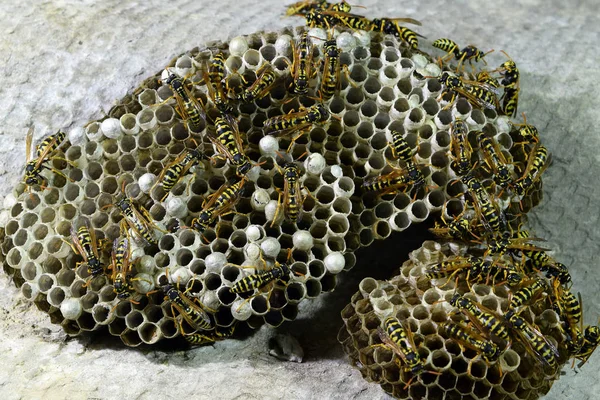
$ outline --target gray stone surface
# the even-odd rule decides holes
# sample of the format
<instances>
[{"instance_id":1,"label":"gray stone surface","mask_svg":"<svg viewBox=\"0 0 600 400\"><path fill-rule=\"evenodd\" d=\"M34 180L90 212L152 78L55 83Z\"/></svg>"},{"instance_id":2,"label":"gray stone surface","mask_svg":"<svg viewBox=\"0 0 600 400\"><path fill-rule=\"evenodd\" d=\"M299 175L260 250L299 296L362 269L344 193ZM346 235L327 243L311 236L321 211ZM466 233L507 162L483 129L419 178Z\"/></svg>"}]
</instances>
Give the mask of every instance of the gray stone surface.
<instances>
[{"instance_id":1,"label":"gray stone surface","mask_svg":"<svg viewBox=\"0 0 600 400\"><path fill-rule=\"evenodd\" d=\"M403 260L390 241L404 236L393 235L385 244L377 244L377 253L387 257L374 259L372 248L358 253L358 265L342 280L335 292L303 305L300 317L280 330L296 335L306 351L303 364L279 362L268 355L267 341L275 332L264 328L244 341L225 341L209 347L187 351L125 348L114 338L84 337L70 340L40 312L24 301L5 276L0 277L0 393L3 399L68 398L279 399L372 399L387 398L378 386L365 382L348 363L334 337L341 324L339 312L364 276L387 277L392 268L365 269L378 263L399 266ZM220 39L264 29L271 30L302 23L301 19L281 19L284 8L279 1L147 1L126 3L110 0L101 2L68 0L49 2L27 0L19 3L3 2L0 17L0 193L4 197L19 180L25 159L24 140L28 125L35 124L37 138L61 128L80 126L109 109L112 103L166 64L173 56L209 40ZM484 49L506 50L517 62L521 72L520 110L526 111L530 122L538 126L544 143L554 154L554 162L544 176L545 201L529 216L537 235L547 238L559 259L571 267L575 290L583 294L585 323L596 323L600 308L600 275L595 264L597 257L600 167L598 161L600 114L596 109L600 85L597 46L600 39L597 3L591 0L573 2L524 0L512 9L503 2L483 1L440 2L434 1L360 1L369 16L408 16L422 20L423 50L434 51L427 43L444 36L463 44L473 43ZM600 355L596 353L578 374L569 368L546 398L550 399L598 399ZM504 61L499 53L488 57L492 67ZM401 239L407 252L421 243Z\"/></svg>"}]
</instances>

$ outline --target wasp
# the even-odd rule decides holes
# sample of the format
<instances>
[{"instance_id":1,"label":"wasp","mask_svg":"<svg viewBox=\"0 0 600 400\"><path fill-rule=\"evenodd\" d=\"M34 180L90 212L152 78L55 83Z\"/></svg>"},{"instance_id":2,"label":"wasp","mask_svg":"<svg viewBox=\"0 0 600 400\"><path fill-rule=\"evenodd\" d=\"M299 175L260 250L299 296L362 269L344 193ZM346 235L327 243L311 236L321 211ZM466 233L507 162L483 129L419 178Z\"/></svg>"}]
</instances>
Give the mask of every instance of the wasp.
<instances>
[{"instance_id":1,"label":"wasp","mask_svg":"<svg viewBox=\"0 0 600 400\"><path fill-rule=\"evenodd\" d=\"M453 170L459 175L466 175L473 167L471 162L472 156L472 149L467 137L468 133L468 127L466 123L459 118L457 118L452 125L451 134L451 153L454 159L451 165Z\"/></svg>"},{"instance_id":2,"label":"wasp","mask_svg":"<svg viewBox=\"0 0 600 400\"><path fill-rule=\"evenodd\" d=\"M203 208L198 217L193 219L191 225L192 228L202 233L211 226L218 217L229 214L240 198L246 181L245 177L232 184L228 185L223 185L204 202Z\"/></svg>"},{"instance_id":3,"label":"wasp","mask_svg":"<svg viewBox=\"0 0 600 400\"><path fill-rule=\"evenodd\" d=\"M496 344L484 338L474 331L472 330L468 330L455 323L447 323L443 325L444 330L449 337L454 339L463 345L481 353L481 355L486 362L496 362L502 353Z\"/></svg>"},{"instance_id":4,"label":"wasp","mask_svg":"<svg viewBox=\"0 0 600 400\"><path fill-rule=\"evenodd\" d=\"M411 148L400 132L393 130L391 131L392 141L391 145L392 155L404 163L404 168L409 182L413 184L413 189L418 190L425 182L425 178L422 173L418 168L413 156Z\"/></svg>"},{"instance_id":5,"label":"wasp","mask_svg":"<svg viewBox=\"0 0 600 400\"><path fill-rule=\"evenodd\" d=\"M523 138L525 142L530 143L535 143L539 142L539 132L537 128L533 125L527 123L527 121L525 113L522 113L524 121L524 124L514 124L515 127L519 127L519 135Z\"/></svg>"},{"instance_id":6,"label":"wasp","mask_svg":"<svg viewBox=\"0 0 600 400\"><path fill-rule=\"evenodd\" d=\"M424 37L409 29L399 25L398 22L405 22L420 26L421 25L420 21L415 20L411 18L377 18L372 20L370 29L373 31L393 35L405 41L413 49L418 49L418 41L417 37Z\"/></svg>"},{"instance_id":7,"label":"wasp","mask_svg":"<svg viewBox=\"0 0 600 400\"><path fill-rule=\"evenodd\" d=\"M214 55L209 67L208 72L208 77L210 82L214 83L218 82L222 82L225 78L225 64L226 60L225 56L222 52L218 52L218 53Z\"/></svg>"},{"instance_id":8,"label":"wasp","mask_svg":"<svg viewBox=\"0 0 600 400\"><path fill-rule=\"evenodd\" d=\"M490 86L495 88L499 88L500 84L497 79L490 75L488 71L484 70L478 73L475 77L475 81L486 84Z\"/></svg>"},{"instance_id":9,"label":"wasp","mask_svg":"<svg viewBox=\"0 0 600 400\"><path fill-rule=\"evenodd\" d=\"M450 304L466 314L469 319L482 333L484 330L494 335L507 341L507 343L510 339L508 331L500 319L496 318L496 316L489 312L482 310L478 304L467 298L457 293L450 299Z\"/></svg>"},{"instance_id":10,"label":"wasp","mask_svg":"<svg viewBox=\"0 0 600 400\"><path fill-rule=\"evenodd\" d=\"M300 1L288 6L286 13L287 16L296 15L304 15L312 10L326 10L340 12L351 12L352 6L346 2L342 1L338 3L330 3L324 0L317 0L315 1Z\"/></svg>"},{"instance_id":11,"label":"wasp","mask_svg":"<svg viewBox=\"0 0 600 400\"><path fill-rule=\"evenodd\" d=\"M513 294L510 299L508 308L511 310L515 310L534 300L540 294L545 290L548 290L548 286L546 282L543 278L538 278L523 287Z\"/></svg>"},{"instance_id":12,"label":"wasp","mask_svg":"<svg viewBox=\"0 0 600 400\"><path fill-rule=\"evenodd\" d=\"M520 73L515 63L509 55L503 51L501 52L509 59L501 65L498 70L503 77L500 83L504 86L504 94L502 98L502 112L506 115L513 117L516 115L518 105L519 85Z\"/></svg>"},{"instance_id":13,"label":"wasp","mask_svg":"<svg viewBox=\"0 0 600 400\"><path fill-rule=\"evenodd\" d=\"M486 254L496 254L498 259L509 251L513 252L516 251L541 251L548 250L529 243L527 242L534 240L544 240L539 238L533 238L529 237L523 238L511 238L509 232L505 230L501 235L497 235L487 240L487 249Z\"/></svg>"},{"instance_id":14,"label":"wasp","mask_svg":"<svg viewBox=\"0 0 600 400\"><path fill-rule=\"evenodd\" d=\"M326 14L323 10L315 9L311 9L304 15L306 20L306 25L311 28L315 28L316 27L326 29L330 29L337 25L341 23L339 19L335 17L335 13L333 14Z\"/></svg>"},{"instance_id":15,"label":"wasp","mask_svg":"<svg viewBox=\"0 0 600 400\"><path fill-rule=\"evenodd\" d=\"M506 227L507 225L504 214L501 210L498 212L496 205L490 198L488 194L480 182L469 173L461 178L462 182L467 186L469 193L473 200L473 204L485 228L492 233L506 231Z\"/></svg>"},{"instance_id":16,"label":"wasp","mask_svg":"<svg viewBox=\"0 0 600 400\"><path fill-rule=\"evenodd\" d=\"M529 270L537 270L545 272L547 278L553 278L558 280L562 285L566 285L572 282L571 277L567 268L565 265L552 259L544 250L521 250L522 253L529 258L526 262ZM516 233L519 238L529 238L529 231L523 230Z\"/></svg>"},{"instance_id":17,"label":"wasp","mask_svg":"<svg viewBox=\"0 0 600 400\"><path fill-rule=\"evenodd\" d=\"M338 24L347 26L349 28L356 30L362 30L367 31L372 30L373 25L371 20L359 15L345 12L341 12L332 10L321 10L323 11L318 11L318 13L324 16L327 23L331 23L331 25L321 26L323 28L332 28L333 26ZM317 11L313 11L316 15ZM308 17L307 20L308 23Z\"/></svg>"},{"instance_id":18,"label":"wasp","mask_svg":"<svg viewBox=\"0 0 600 400\"><path fill-rule=\"evenodd\" d=\"M268 131L267 134L271 135L282 134L294 131L301 132L294 137L293 137L288 149L288 151L296 140L301 137L312 124L319 124L324 123L329 119L330 115L326 107L320 103L314 105L294 113L271 117L264 122L264 128Z\"/></svg>"},{"instance_id":19,"label":"wasp","mask_svg":"<svg viewBox=\"0 0 600 400\"><path fill-rule=\"evenodd\" d=\"M261 99L266 96L276 83L277 76L271 65L267 62L260 67L256 72L257 78L252 84L239 95L238 99L247 103Z\"/></svg>"},{"instance_id":20,"label":"wasp","mask_svg":"<svg viewBox=\"0 0 600 400\"><path fill-rule=\"evenodd\" d=\"M575 357L576 358L581 361L578 365L579 368L586 363L592 354L600 343L600 327L596 326L587 326L584 331L584 340L582 345L579 351Z\"/></svg>"},{"instance_id":21,"label":"wasp","mask_svg":"<svg viewBox=\"0 0 600 400\"><path fill-rule=\"evenodd\" d=\"M229 101L229 99L225 93L225 89L222 81L225 77L225 56L219 51L213 58L207 72L204 72L204 81L206 82L209 95L216 108L223 114L233 114L234 110Z\"/></svg>"},{"instance_id":22,"label":"wasp","mask_svg":"<svg viewBox=\"0 0 600 400\"><path fill-rule=\"evenodd\" d=\"M187 342L193 345L202 345L213 344L218 340L222 340L229 337L233 335L236 327L235 323L229 327L225 327L215 326L215 331L208 333L192 333L184 336Z\"/></svg>"},{"instance_id":23,"label":"wasp","mask_svg":"<svg viewBox=\"0 0 600 400\"><path fill-rule=\"evenodd\" d=\"M469 240L472 238L481 239L475 234L474 230L478 225L474 224L472 220L464 216L465 209L460 215L454 217L452 221L448 222L445 217L446 211L446 204L445 202L441 215L441 224L439 221L435 221L434 227L429 229L430 232L439 237L446 239L462 239Z\"/></svg>"},{"instance_id":24,"label":"wasp","mask_svg":"<svg viewBox=\"0 0 600 400\"><path fill-rule=\"evenodd\" d=\"M275 262L274 267L267 271L261 271L247 276L241 279L230 288L230 292L238 294L251 292L260 289L274 281L281 280L286 280L290 275L291 271L288 265ZM262 263L266 263L263 259Z\"/></svg>"},{"instance_id":25,"label":"wasp","mask_svg":"<svg viewBox=\"0 0 600 400\"><path fill-rule=\"evenodd\" d=\"M242 140L236 123L232 119L230 124L225 118L220 116L215 119L216 134L208 134L209 138L216 148L228 158L232 165L236 167L237 176L244 176L252 167L252 163L244 152Z\"/></svg>"},{"instance_id":26,"label":"wasp","mask_svg":"<svg viewBox=\"0 0 600 400\"><path fill-rule=\"evenodd\" d=\"M327 99L333 96L336 91L339 90L341 84L340 75L340 69L341 69L339 57L341 52L337 45L336 39L326 40L323 48L325 57L324 62L323 71L320 84L320 94L322 98Z\"/></svg>"},{"instance_id":27,"label":"wasp","mask_svg":"<svg viewBox=\"0 0 600 400\"><path fill-rule=\"evenodd\" d=\"M557 359L559 355L558 351L555 346L546 339L543 334L533 327L515 312L513 310L509 310L506 314L505 319L509 325L521 338L526 348L530 352L540 361L544 364L549 366L553 369L557 367Z\"/></svg>"},{"instance_id":28,"label":"wasp","mask_svg":"<svg viewBox=\"0 0 600 400\"><path fill-rule=\"evenodd\" d=\"M195 97L191 93L185 84L184 79L178 77L174 74L170 74L165 82L171 89L174 92L178 107L177 108L181 117L195 128L197 128L202 124L204 112L203 107Z\"/></svg>"},{"instance_id":29,"label":"wasp","mask_svg":"<svg viewBox=\"0 0 600 400\"><path fill-rule=\"evenodd\" d=\"M111 266L112 270L112 274L111 279L113 283L114 291L120 300L129 298L134 290L132 283L129 240L124 235L114 240L113 245L112 258L112 262Z\"/></svg>"},{"instance_id":30,"label":"wasp","mask_svg":"<svg viewBox=\"0 0 600 400\"><path fill-rule=\"evenodd\" d=\"M544 172L548 165L548 152L547 148L539 143L537 143L529 156L529 160L526 168L521 178L520 178L513 184L515 191L518 196L523 196L530 187L540 178L542 173Z\"/></svg>"},{"instance_id":31,"label":"wasp","mask_svg":"<svg viewBox=\"0 0 600 400\"><path fill-rule=\"evenodd\" d=\"M98 243L96 239L95 230L91 229L88 222L84 220L84 223L76 229L74 224L70 230L72 244L67 242L76 254L78 254L83 258L82 262L77 263L76 268L82 263L87 264L87 271L92 277L96 277L104 272L104 269L100 261L98 251Z\"/></svg>"},{"instance_id":32,"label":"wasp","mask_svg":"<svg viewBox=\"0 0 600 400\"><path fill-rule=\"evenodd\" d=\"M34 128L32 127L27 131L26 142L26 162L24 179L24 183L29 186L34 185L40 185L46 182L46 180L41 174L41 169L48 169L56 174L68 179L70 179L60 171L42 164L52 159L64 161L72 165L71 162L61 157L51 156L54 151L59 148L66 136L66 133L60 131L55 134L48 137L41 142L36 148L36 158L31 160L31 148L33 140L33 134Z\"/></svg>"},{"instance_id":33,"label":"wasp","mask_svg":"<svg viewBox=\"0 0 600 400\"><path fill-rule=\"evenodd\" d=\"M309 80L315 75L316 71L313 71L313 45L309 37L308 32L303 32L298 43L292 40L291 43L293 56L293 60L291 68L291 73L293 80L289 88L290 92L296 94L307 94L309 87Z\"/></svg>"},{"instance_id":34,"label":"wasp","mask_svg":"<svg viewBox=\"0 0 600 400\"><path fill-rule=\"evenodd\" d=\"M446 107L454 103L458 94L464 97L473 105L490 109L496 109L498 106L498 101L499 89L485 83L464 80L457 76L456 76L444 71L438 79L440 83L444 84L446 88L442 96L446 93L451 93L450 103Z\"/></svg>"},{"instance_id":35,"label":"wasp","mask_svg":"<svg viewBox=\"0 0 600 400\"><path fill-rule=\"evenodd\" d=\"M432 43L433 46L449 53L442 60L445 58L449 60L454 56L455 59L459 61L458 66L459 69L463 62L467 61L471 64L472 62L485 61L483 58L494 50L491 50L485 53L473 45L469 45L460 50L459 46L453 41L446 38L441 38Z\"/></svg>"},{"instance_id":36,"label":"wasp","mask_svg":"<svg viewBox=\"0 0 600 400\"><path fill-rule=\"evenodd\" d=\"M377 330L380 340L383 342L370 347L379 346L384 347L391 350L395 354L405 363L404 370L411 373L413 375L410 380L405 384L405 390L415 377L425 372L438 375L438 372L426 370L423 361L417 351L417 347L414 341L412 333L409 327L402 323L397 318L389 316L383 322L383 327L379 326ZM400 366L398 359L396 363Z\"/></svg>"},{"instance_id":37,"label":"wasp","mask_svg":"<svg viewBox=\"0 0 600 400\"><path fill-rule=\"evenodd\" d=\"M442 262L431 267L426 270L426 276L430 279L440 279L453 276L459 272L466 271L466 282L484 282L487 284L491 281L495 286L506 282L511 286L515 286L521 283L523 279L522 275L512 269L498 265L482 258L471 256L466 257L460 257Z\"/></svg>"},{"instance_id":38,"label":"wasp","mask_svg":"<svg viewBox=\"0 0 600 400\"><path fill-rule=\"evenodd\" d=\"M173 306L194 331L201 330L211 330L213 327L209 314L204 310L202 306L189 299L186 295L178 290L172 284L167 284L162 287L162 290L165 295L165 300L169 301L172 307ZM181 333L185 335L185 333L181 325L180 326Z\"/></svg>"},{"instance_id":39,"label":"wasp","mask_svg":"<svg viewBox=\"0 0 600 400\"><path fill-rule=\"evenodd\" d=\"M511 181L511 175L508 162L494 139L490 137L486 137L483 132L480 131L476 133L480 148L484 156L484 159L487 165L494 173L494 179L497 184L503 188L508 186Z\"/></svg>"},{"instance_id":40,"label":"wasp","mask_svg":"<svg viewBox=\"0 0 600 400\"><path fill-rule=\"evenodd\" d=\"M196 149L188 149L183 152L172 162L163 169L160 174L155 185L160 182L165 192L164 196L162 197L160 201L164 201L174 186L180 181L182 177L186 175L192 167L198 165L200 161L206 158L203 153L202 153Z\"/></svg>"},{"instance_id":41,"label":"wasp","mask_svg":"<svg viewBox=\"0 0 600 400\"><path fill-rule=\"evenodd\" d=\"M387 174L378 176L363 182L362 186L365 191L379 192L381 196L388 194L393 194L399 191L406 191L407 187L411 186L410 190L416 194L418 189L425 184L424 180L413 181L406 171L399 169L394 169L393 171Z\"/></svg>"},{"instance_id":42,"label":"wasp","mask_svg":"<svg viewBox=\"0 0 600 400\"><path fill-rule=\"evenodd\" d=\"M153 221L152 217L146 209L142 207L138 210L131 199L127 197L125 197L116 203L116 205L120 210L124 217L125 222L142 240L148 244L158 244L153 231L154 228L159 229L152 221ZM123 183L124 186L125 181Z\"/></svg>"},{"instance_id":43,"label":"wasp","mask_svg":"<svg viewBox=\"0 0 600 400\"><path fill-rule=\"evenodd\" d=\"M566 344L567 344L567 349L571 355L576 355L580 350L584 343L584 336L580 324L582 321L582 303L580 293L577 297L569 290L555 285L555 302L553 306L554 309L561 317L568 329Z\"/></svg>"},{"instance_id":44,"label":"wasp","mask_svg":"<svg viewBox=\"0 0 600 400\"><path fill-rule=\"evenodd\" d=\"M285 216L293 223L297 221L306 196L301 194L303 188L300 182L301 171L298 165L295 162L285 163L283 170L279 169L284 178L284 188L283 192L279 191L278 205L271 226L274 224L281 209L282 209Z\"/></svg>"}]
</instances>

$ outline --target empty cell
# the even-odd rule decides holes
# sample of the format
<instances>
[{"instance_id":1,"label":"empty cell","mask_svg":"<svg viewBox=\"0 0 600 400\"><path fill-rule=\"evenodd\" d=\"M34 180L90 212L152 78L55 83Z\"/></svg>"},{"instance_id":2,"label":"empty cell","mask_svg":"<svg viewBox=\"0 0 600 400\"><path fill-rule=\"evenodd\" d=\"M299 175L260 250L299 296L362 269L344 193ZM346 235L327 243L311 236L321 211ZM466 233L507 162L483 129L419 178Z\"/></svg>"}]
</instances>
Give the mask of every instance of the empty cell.
<instances>
[{"instance_id":1,"label":"empty cell","mask_svg":"<svg viewBox=\"0 0 600 400\"><path fill-rule=\"evenodd\" d=\"M193 258L193 256L192 252L188 249L181 249L177 251L176 258L177 265L183 266L187 266L190 263Z\"/></svg>"},{"instance_id":2,"label":"empty cell","mask_svg":"<svg viewBox=\"0 0 600 400\"><path fill-rule=\"evenodd\" d=\"M390 217L393 213L394 212L394 208L391 203L385 202L381 202L383 203L378 204L375 209L375 216L380 219L386 219Z\"/></svg>"},{"instance_id":3,"label":"empty cell","mask_svg":"<svg viewBox=\"0 0 600 400\"><path fill-rule=\"evenodd\" d=\"M394 102L393 107L391 111L394 117L398 118L403 116L410 110L410 106L407 99L405 98L400 98Z\"/></svg>"},{"instance_id":4,"label":"empty cell","mask_svg":"<svg viewBox=\"0 0 600 400\"><path fill-rule=\"evenodd\" d=\"M360 116L357 112L353 110L350 110L345 113L343 118L341 119L344 123L344 127L351 130L357 126L360 122Z\"/></svg>"},{"instance_id":5,"label":"empty cell","mask_svg":"<svg viewBox=\"0 0 600 400\"><path fill-rule=\"evenodd\" d=\"M359 88L351 88L346 95L346 103L350 105L356 106L360 104L364 101L364 95L361 89Z\"/></svg>"},{"instance_id":6,"label":"empty cell","mask_svg":"<svg viewBox=\"0 0 600 400\"><path fill-rule=\"evenodd\" d=\"M63 289L59 287L54 287L48 291L47 298L48 303L54 307L60 307L61 304L65 298L65 293Z\"/></svg>"},{"instance_id":7,"label":"empty cell","mask_svg":"<svg viewBox=\"0 0 600 400\"><path fill-rule=\"evenodd\" d=\"M163 236L160 240L158 244L160 250L168 251L172 249L174 249L173 248L175 244L175 238L172 234L168 234Z\"/></svg>"},{"instance_id":8,"label":"empty cell","mask_svg":"<svg viewBox=\"0 0 600 400\"><path fill-rule=\"evenodd\" d=\"M381 68L382 68L383 64L381 60L377 58L372 58L368 61L367 66L367 68L371 74L375 74L378 73ZM356 52L359 48L358 48L354 51ZM363 49L365 48L361 48L359 49Z\"/></svg>"},{"instance_id":9,"label":"empty cell","mask_svg":"<svg viewBox=\"0 0 600 400\"><path fill-rule=\"evenodd\" d=\"M431 358L431 362L433 366L437 369L446 369L451 368L452 360L446 351L442 349L438 349L433 351L432 350Z\"/></svg>"},{"instance_id":10,"label":"empty cell","mask_svg":"<svg viewBox=\"0 0 600 400\"><path fill-rule=\"evenodd\" d=\"M425 111L426 114L430 116L434 116L438 113L440 108L437 101L433 98L429 98L424 102L422 106Z\"/></svg>"}]
</instances>

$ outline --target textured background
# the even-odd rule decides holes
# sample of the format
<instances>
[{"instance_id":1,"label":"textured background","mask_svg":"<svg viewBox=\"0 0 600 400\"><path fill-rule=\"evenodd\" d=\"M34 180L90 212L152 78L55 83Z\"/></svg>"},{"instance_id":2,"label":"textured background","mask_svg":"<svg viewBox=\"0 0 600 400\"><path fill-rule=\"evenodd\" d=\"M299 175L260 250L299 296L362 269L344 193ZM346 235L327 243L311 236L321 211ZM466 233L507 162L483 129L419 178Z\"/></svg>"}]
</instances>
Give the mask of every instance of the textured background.
<instances>
[{"instance_id":1,"label":"textured background","mask_svg":"<svg viewBox=\"0 0 600 400\"><path fill-rule=\"evenodd\" d=\"M365 275L384 279L405 259L397 253L397 241L404 243L404 254L421 244L396 235L385 243L376 243L378 254L386 253L385 260L373 258L374 248L359 252L357 267L340 280L337 291L312 302L305 301L299 319L281 328L298 336L307 356L302 364L279 363L266 354L266 342L274 332L265 328L244 341L225 341L210 347L187 351L124 348L116 338L84 337L70 340L40 312L25 302L5 276L0 277L0 393L3 398L202 398L372 399L387 398L378 386L366 382L350 366L334 338L342 322L338 314ZM192 2L147 0L123 5L120 1L31 1L3 3L0 21L0 201L21 178L26 128L35 123L37 138L61 128L80 126L109 109L112 103L164 66L173 56L209 40L222 39L263 29L272 30L304 22L301 18L283 19L284 4L274 0L224 1L197 0ZM597 323L600 303L600 275L595 264L600 199L598 151L600 115L596 108L600 78L597 49L600 23L595 1L524 0L512 9L489 0L440 2L428 0L380 1L362 0L367 16L412 17L424 22L418 31L430 39L421 41L424 51L433 50L428 44L439 37L448 37L463 45L473 43L484 49L504 49L517 61L521 74L520 108L540 130L543 142L554 154L554 162L544 175L545 201L529 216L536 234L549 240L559 259L571 267L575 290L583 295L585 323ZM597 353L578 374L569 368L547 397L551 399L586 399L598 397L600 357ZM487 58L493 67L504 61L502 54L493 54Z\"/></svg>"}]
</instances>

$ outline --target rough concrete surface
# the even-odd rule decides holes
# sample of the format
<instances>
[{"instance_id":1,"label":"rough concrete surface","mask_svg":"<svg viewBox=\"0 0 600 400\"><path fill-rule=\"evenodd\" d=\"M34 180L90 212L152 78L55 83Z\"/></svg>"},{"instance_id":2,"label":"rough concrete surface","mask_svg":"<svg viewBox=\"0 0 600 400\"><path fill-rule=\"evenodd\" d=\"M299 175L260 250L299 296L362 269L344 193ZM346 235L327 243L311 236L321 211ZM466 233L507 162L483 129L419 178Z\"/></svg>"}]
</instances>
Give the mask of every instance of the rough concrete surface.
<instances>
[{"instance_id":1,"label":"rough concrete surface","mask_svg":"<svg viewBox=\"0 0 600 400\"><path fill-rule=\"evenodd\" d=\"M268 355L267 341L277 332L264 328L244 341L225 341L209 347L186 351L160 348L126 349L117 339L92 336L68 339L58 326L51 325L47 316L25 302L5 276L0 277L0 394L3 399L55 398L282 399L379 399L387 397L378 386L363 381L359 373L350 366L335 338L341 323L339 313L363 277L371 275L379 279L389 277L408 251L419 246L421 241L404 239L418 235L415 227L404 235L393 235L387 242L358 253L358 265L342 278L335 292L304 303L299 318L278 330L296 335L305 350L303 364L280 362ZM283 3L271 0L193 2L148 0L141 2L97 1L28 1L3 3L0 18L0 196L6 196L21 177L25 159L24 144L27 127L35 123L37 138L61 128L76 127L101 116L101 112L167 63L175 55L208 41L304 23L300 18L282 19ZM505 49L517 62L521 72L520 110L527 112L528 120L539 127L544 144L553 152L553 163L544 176L545 201L529 215L536 236L544 237L556 252L556 257L570 267L575 289L583 295L585 323L597 323L600 306L600 274L596 266L596 243L599 237L600 175L599 137L600 115L596 108L600 86L598 45L600 20L595 1L523 0L519 6L489 0L441 2L429 0L384 1L362 0L367 16L412 17L422 21L423 49L432 52L431 41L446 36L462 44L474 43L483 49ZM598 399L600 355L596 353L578 374L569 367L546 399ZM492 67L504 61L498 51L487 58ZM397 254L398 241L404 244L403 256Z\"/></svg>"}]
</instances>

